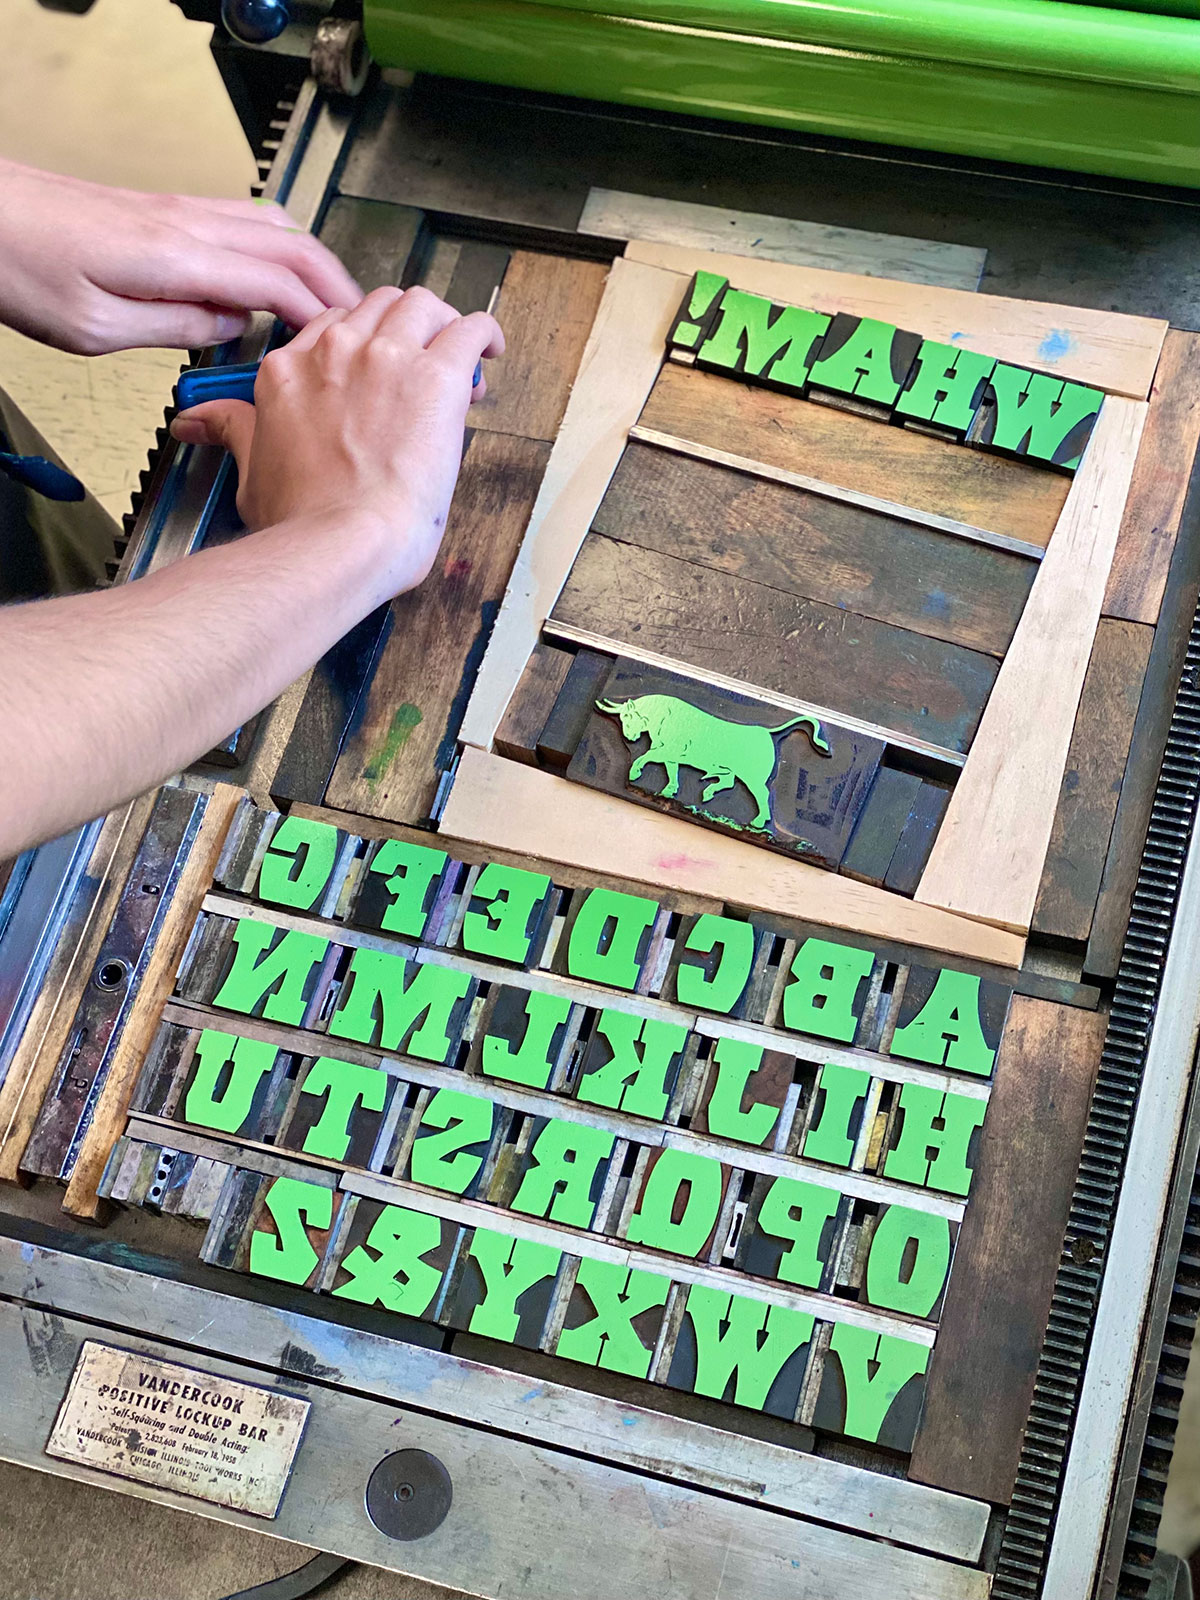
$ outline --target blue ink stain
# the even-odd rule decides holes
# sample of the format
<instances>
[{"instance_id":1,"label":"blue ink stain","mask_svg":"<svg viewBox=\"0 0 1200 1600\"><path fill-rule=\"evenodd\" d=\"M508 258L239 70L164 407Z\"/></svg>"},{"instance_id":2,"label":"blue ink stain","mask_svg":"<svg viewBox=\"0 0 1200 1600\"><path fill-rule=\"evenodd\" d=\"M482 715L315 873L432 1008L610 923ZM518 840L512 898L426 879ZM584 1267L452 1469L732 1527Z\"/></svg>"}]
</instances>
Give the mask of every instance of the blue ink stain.
<instances>
[{"instance_id":1,"label":"blue ink stain","mask_svg":"<svg viewBox=\"0 0 1200 1600\"><path fill-rule=\"evenodd\" d=\"M960 331L956 331L949 336L950 343L964 339L966 336L964 332Z\"/></svg>"},{"instance_id":2,"label":"blue ink stain","mask_svg":"<svg viewBox=\"0 0 1200 1600\"><path fill-rule=\"evenodd\" d=\"M1074 340L1067 331L1059 329L1051 329L1044 338L1038 348L1038 357L1044 361L1051 362L1059 360L1074 348Z\"/></svg>"},{"instance_id":3,"label":"blue ink stain","mask_svg":"<svg viewBox=\"0 0 1200 1600\"><path fill-rule=\"evenodd\" d=\"M624 1417L622 1420L624 1426L633 1426L637 1425L638 1419L633 1417Z\"/></svg>"},{"instance_id":4,"label":"blue ink stain","mask_svg":"<svg viewBox=\"0 0 1200 1600\"><path fill-rule=\"evenodd\" d=\"M522 1395L521 1402L526 1403L539 1398L543 1392L540 1388L535 1388Z\"/></svg>"},{"instance_id":5,"label":"blue ink stain","mask_svg":"<svg viewBox=\"0 0 1200 1600\"><path fill-rule=\"evenodd\" d=\"M796 1569L800 1568L801 1564L799 1560L791 1557L791 1564L792 1568Z\"/></svg>"},{"instance_id":6,"label":"blue ink stain","mask_svg":"<svg viewBox=\"0 0 1200 1600\"><path fill-rule=\"evenodd\" d=\"M952 603L949 596L942 590L931 590L925 597L923 610L930 615L942 617L949 613Z\"/></svg>"},{"instance_id":7,"label":"blue ink stain","mask_svg":"<svg viewBox=\"0 0 1200 1600\"><path fill-rule=\"evenodd\" d=\"M34 1259L34 1248L31 1243L23 1242L20 1247L20 1255L22 1260L26 1265L31 1264Z\"/></svg>"}]
</instances>

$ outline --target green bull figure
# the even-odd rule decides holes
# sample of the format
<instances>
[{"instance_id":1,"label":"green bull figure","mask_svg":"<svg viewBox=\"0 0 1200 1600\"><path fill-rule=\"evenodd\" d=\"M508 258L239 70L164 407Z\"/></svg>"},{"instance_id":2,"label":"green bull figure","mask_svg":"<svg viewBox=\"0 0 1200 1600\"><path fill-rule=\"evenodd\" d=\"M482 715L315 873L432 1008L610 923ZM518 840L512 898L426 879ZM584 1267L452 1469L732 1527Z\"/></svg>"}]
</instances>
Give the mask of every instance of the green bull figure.
<instances>
[{"instance_id":1,"label":"green bull figure","mask_svg":"<svg viewBox=\"0 0 1200 1600\"><path fill-rule=\"evenodd\" d=\"M763 828L770 822L769 784L776 765L775 736L798 726L806 726L813 749L826 758L833 755L819 719L811 715L798 715L774 727L737 723L717 717L670 695L649 694L618 702L602 699L595 702L599 712L618 718L624 738L632 745L643 734L650 736L649 750L633 759L628 776L635 783L648 763L663 764L668 778L660 797L673 798L678 794L680 766L690 766L702 773L704 803L741 780L759 809L750 827Z\"/></svg>"}]
</instances>

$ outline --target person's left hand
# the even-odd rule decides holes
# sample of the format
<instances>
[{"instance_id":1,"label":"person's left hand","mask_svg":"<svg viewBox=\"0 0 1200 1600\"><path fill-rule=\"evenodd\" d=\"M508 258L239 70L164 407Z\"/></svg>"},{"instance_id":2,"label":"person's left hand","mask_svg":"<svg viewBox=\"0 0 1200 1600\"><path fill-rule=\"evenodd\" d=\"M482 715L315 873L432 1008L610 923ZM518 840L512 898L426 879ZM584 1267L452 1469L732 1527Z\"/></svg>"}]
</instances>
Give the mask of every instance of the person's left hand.
<instances>
[{"instance_id":1,"label":"person's left hand","mask_svg":"<svg viewBox=\"0 0 1200 1600\"><path fill-rule=\"evenodd\" d=\"M329 308L354 309L363 293L333 253L294 223L282 208L270 202L195 199L109 188L0 161L0 320L36 339L65 350L89 355L142 346L200 347L237 337L246 329L250 311L267 310L297 329Z\"/></svg>"}]
</instances>

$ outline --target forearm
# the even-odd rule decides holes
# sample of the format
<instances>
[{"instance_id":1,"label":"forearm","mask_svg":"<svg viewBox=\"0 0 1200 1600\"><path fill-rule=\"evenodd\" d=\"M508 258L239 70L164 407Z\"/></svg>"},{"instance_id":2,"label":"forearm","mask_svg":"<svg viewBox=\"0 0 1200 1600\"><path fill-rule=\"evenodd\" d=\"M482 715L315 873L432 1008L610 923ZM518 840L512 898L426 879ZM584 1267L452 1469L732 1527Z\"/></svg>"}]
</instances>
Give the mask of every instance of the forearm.
<instances>
[{"instance_id":1,"label":"forearm","mask_svg":"<svg viewBox=\"0 0 1200 1600\"><path fill-rule=\"evenodd\" d=\"M389 593L381 568L382 529L329 518L270 527L218 549L196 554L146 579L112 590L0 609L0 859L106 811L184 768L276 696Z\"/></svg>"}]
</instances>

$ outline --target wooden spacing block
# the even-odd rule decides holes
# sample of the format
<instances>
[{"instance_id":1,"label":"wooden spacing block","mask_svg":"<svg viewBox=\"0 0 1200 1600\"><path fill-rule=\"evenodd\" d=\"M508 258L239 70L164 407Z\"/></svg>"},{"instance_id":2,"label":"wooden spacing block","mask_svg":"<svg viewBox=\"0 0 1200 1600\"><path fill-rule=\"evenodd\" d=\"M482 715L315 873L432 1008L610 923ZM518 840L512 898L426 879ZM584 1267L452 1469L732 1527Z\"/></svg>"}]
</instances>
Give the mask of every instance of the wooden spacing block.
<instances>
[{"instance_id":1,"label":"wooden spacing block","mask_svg":"<svg viewBox=\"0 0 1200 1600\"><path fill-rule=\"evenodd\" d=\"M908 895L915 892L938 830L949 803L950 791L946 786L925 781L919 791L888 868L884 885L889 890Z\"/></svg>"},{"instance_id":2,"label":"wooden spacing block","mask_svg":"<svg viewBox=\"0 0 1200 1600\"><path fill-rule=\"evenodd\" d=\"M581 649L576 655L536 742L536 757L542 765L561 771L568 765L594 709L594 701L613 667L613 658L591 650Z\"/></svg>"},{"instance_id":3,"label":"wooden spacing block","mask_svg":"<svg viewBox=\"0 0 1200 1600\"><path fill-rule=\"evenodd\" d=\"M708 336L719 313L722 296L728 285L728 279L703 270L694 274L681 302L679 310L668 335L667 346L695 353Z\"/></svg>"},{"instance_id":4,"label":"wooden spacing block","mask_svg":"<svg viewBox=\"0 0 1200 1600\"><path fill-rule=\"evenodd\" d=\"M887 1050L894 1057L986 1077L991 1074L1012 999L1012 989L1007 985L947 968L909 967Z\"/></svg>"},{"instance_id":5,"label":"wooden spacing block","mask_svg":"<svg viewBox=\"0 0 1200 1600\"><path fill-rule=\"evenodd\" d=\"M873 319L839 313L834 316L813 359L808 386L814 396L838 398L850 397L877 410L881 415L889 415L907 381L922 343L921 336Z\"/></svg>"},{"instance_id":6,"label":"wooden spacing block","mask_svg":"<svg viewBox=\"0 0 1200 1600\"><path fill-rule=\"evenodd\" d=\"M376 929L410 939L426 938L433 908L444 885L456 876L460 865L432 843L426 844L400 839L383 840L370 848L360 877L358 891L346 920L355 926Z\"/></svg>"},{"instance_id":7,"label":"wooden spacing block","mask_svg":"<svg viewBox=\"0 0 1200 1600\"><path fill-rule=\"evenodd\" d=\"M877 886L883 884L922 788L922 779L914 774L886 767L879 770L840 865L840 871L845 875Z\"/></svg>"},{"instance_id":8,"label":"wooden spacing block","mask_svg":"<svg viewBox=\"0 0 1200 1600\"><path fill-rule=\"evenodd\" d=\"M990 375L976 417L966 437L969 443L1016 457L1028 457L1073 473L1089 440L1104 398L1103 391L998 362Z\"/></svg>"},{"instance_id":9,"label":"wooden spacing block","mask_svg":"<svg viewBox=\"0 0 1200 1600\"><path fill-rule=\"evenodd\" d=\"M741 1040L726 1038L712 1041L704 1080L690 1124L692 1131L768 1149L774 1148L784 1107L796 1075L797 1062L792 1056Z\"/></svg>"},{"instance_id":10,"label":"wooden spacing block","mask_svg":"<svg viewBox=\"0 0 1200 1600\"><path fill-rule=\"evenodd\" d=\"M156 1116L174 1116L191 1069L199 1030L164 1022L159 1027L139 1077L129 1110Z\"/></svg>"},{"instance_id":11,"label":"wooden spacing block","mask_svg":"<svg viewBox=\"0 0 1200 1600\"><path fill-rule=\"evenodd\" d=\"M276 1141L281 1147L334 1160L353 1168L366 1170L393 1095L405 1086L379 1067L342 1061L330 1056L307 1061L302 1068L289 1115Z\"/></svg>"},{"instance_id":12,"label":"wooden spacing block","mask_svg":"<svg viewBox=\"0 0 1200 1600\"><path fill-rule=\"evenodd\" d=\"M832 1186L817 1185L804 1179L760 1174L756 1176L735 1253L735 1266L751 1275L809 1289L830 1291L835 1281L838 1253L837 1248L851 1211L852 1201Z\"/></svg>"},{"instance_id":13,"label":"wooden spacing block","mask_svg":"<svg viewBox=\"0 0 1200 1600\"><path fill-rule=\"evenodd\" d=\"M812 716L788 715L778 707L670 672L618 660L597 701L566 775L576 781L641 803L681 814L746 839L788 852L816 865L838 866L876 774L885 746L879 741Z\"/></svg>"},{"instance_id":14,"label":"wooden spacing block","mask_svg":"<svg viewBox=\"0 0 1200 1600\"><path fill-rule=\"evenodd\" d=\"M576 658L567 650L540 642L535 647L496 733L495 749L498 754L533 765L538 765L537 744L569 671Z\"/></svg>"}]
</instances>

